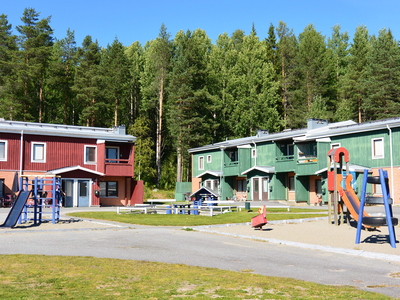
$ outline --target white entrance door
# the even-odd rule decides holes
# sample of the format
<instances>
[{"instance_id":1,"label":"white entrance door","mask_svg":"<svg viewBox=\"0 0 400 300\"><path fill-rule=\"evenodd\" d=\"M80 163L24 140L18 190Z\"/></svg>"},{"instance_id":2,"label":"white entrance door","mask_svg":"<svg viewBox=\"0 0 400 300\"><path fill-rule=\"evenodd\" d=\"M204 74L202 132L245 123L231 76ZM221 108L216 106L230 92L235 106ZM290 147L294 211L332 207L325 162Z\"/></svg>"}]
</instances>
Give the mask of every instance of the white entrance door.
<instances>
[{"instance_id":1,"label":"white entrance door","mask_svg":"<svg viewBox=\"0 0 400 300\"><path fill-rule=\"evenodd\" d=\"M269 178L267 177L256 177L252 179L253 195L252 199L255 201L265 201L269 199Z\"/></svg>"}]
</instances>

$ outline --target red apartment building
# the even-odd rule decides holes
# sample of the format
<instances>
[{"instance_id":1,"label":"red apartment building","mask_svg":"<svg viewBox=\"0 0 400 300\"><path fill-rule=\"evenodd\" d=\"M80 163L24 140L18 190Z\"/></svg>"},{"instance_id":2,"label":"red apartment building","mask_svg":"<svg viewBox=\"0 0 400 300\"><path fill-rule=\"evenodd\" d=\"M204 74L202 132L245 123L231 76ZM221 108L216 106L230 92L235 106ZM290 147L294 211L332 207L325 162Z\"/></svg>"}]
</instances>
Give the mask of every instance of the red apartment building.
<instances>
[{"instance_id":1,"label":"red apartment building","mask_svg":"<svg viewBox=\"0 0 400 300\"><path fill-rule=\"evenodd\" d=\"M143 181L134 181L134 147L135 137L126 134L124 125L110 129L106 128L90 127L50 124L10 121L0 120L0 197L8 198L15 196L18 177L25 176L59 176L62 180L62 188L65 193L62 206L69 207L80 207L122 205L132 205L143 202Z\"/></svg>"}]
</instances>

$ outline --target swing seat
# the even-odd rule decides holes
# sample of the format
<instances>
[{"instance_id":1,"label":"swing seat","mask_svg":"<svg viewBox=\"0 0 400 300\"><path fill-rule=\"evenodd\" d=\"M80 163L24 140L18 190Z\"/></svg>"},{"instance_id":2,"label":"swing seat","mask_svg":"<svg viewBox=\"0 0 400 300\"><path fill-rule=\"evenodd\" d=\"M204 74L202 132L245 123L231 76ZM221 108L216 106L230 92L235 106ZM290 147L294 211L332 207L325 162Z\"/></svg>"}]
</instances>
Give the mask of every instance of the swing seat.
<instances>
[{"instance_id":1,"label":"swing seat","mask_svg":"<svg viewBox=\"0 0 400 300\"><path fill-rule=\"evenodd\" d=\"M386 217L382 216L383 217L363 217L362 222L365 225L373 227L388 226L387 222ZM398 225L398 219L393 217L391 218L393 227Z\"/></svg>"}]
</instances>

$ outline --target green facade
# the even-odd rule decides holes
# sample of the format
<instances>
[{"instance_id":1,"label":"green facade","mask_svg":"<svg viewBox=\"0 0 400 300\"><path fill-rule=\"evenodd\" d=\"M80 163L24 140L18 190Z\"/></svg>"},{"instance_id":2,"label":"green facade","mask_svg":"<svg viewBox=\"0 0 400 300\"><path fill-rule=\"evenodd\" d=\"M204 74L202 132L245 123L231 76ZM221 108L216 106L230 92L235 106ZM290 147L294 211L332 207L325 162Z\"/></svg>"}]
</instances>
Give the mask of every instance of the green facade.
<instances>
[{"instance_id":1,"label":"green facade","mask_svg":"<svg viewBox=\"0 0 400 300\"><path fill-rule=\"evenodd\" d=\"M295 201L299 203L310 203L317 195L316 180L319 182L318 195L322 195L322 202L327 203L329 196L327 189L327 183L328 151L334 147L343 147L347 149L350 155L350 164L355 166L356 170L354 174L356 178L355 189L356 193L361 193L362 176L362 169L387 168L392 168L400 166L400 152L396 147L400 141L400 118L359 124L349 121L319 127L279 133L223 142L190 150L193 157L193 177L201 176L202 182L211 178L218 180L221 199L230 199L242 184L246 184L247 200L256 200L255 188L263 189L263 193L268 192L268 200L289 201L289 188L294 189ZM203 168L199 169L199 160L203 160Z\"/></svg>"}]
</instances>

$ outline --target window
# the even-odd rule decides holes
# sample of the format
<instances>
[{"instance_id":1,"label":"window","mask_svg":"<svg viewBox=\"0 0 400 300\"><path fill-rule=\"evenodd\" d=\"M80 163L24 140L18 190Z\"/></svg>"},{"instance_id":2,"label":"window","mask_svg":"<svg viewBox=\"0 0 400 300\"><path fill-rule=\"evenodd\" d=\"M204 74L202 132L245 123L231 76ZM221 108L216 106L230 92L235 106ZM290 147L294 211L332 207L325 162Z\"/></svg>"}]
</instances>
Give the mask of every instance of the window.
<instances>
[{"instance_id":1,"label":"window","mask_svg":"<svg viewBox=\"0 0 400 300\"><path fill-rule=\"evenodd\" d=\"M372 139L372 157L373 159L377 159L384 158L384 139L382 138L374 138L376 139Z\"/></svg>"},{"instance_id":2,"label":"window","mask_svg":"<svg viewBox=\"0 0 400 300\"><path fill-rule=\"evenodd\" d=\"M238 161L238 151L230 151L232 152L228 152L228 156L232 162L234 162Z\"/></svg>"},{"instance_id":3,"label":"window","mask_svg":"<svg viewBox=\"0 0 400 300\"><path fill-rule=\"evenodd\" d=\"M211 163L212 161L212 156L211 155L207 155L207 163Z\"/></svg>"},{"instance_id":4,"label":"window","mask_svg":"<svg viewBox=\"0 0 400 300\"><path fill-rule=\"evenodd\" d=\"M106 147L105 152L106 158L111 159L112 160L106 160L107 163L115 163L119 162L115 160L119 159L119 147Z\"/></svg>"},{"instance_id":5,"label":"window","mask_svg":"<svg viewBox=\"0 0 400 300\"><path fill-rule=\"evenodd\" d=\"M252 149L251 153L251 157L254 158L258 157L257 156L257 149Z\"/></svg>"},{"instance_id":6,"label":"window","mask_svg":"<svg viewBox=\"0 0 400 300\"><path fill-rule=\"evenodd\" d=\"M42 162L42 163L46 162L46 144L44 143L32 143L32 147L31 160L33 162Z\"/></svg>"},{"instance_id":7,"label":"window","mask_svg":"<svg viewBox=\"0 0 400 300\"><path fill-rule=\"evenodd\" d=\"M84 162L87 164L92 164L96 163L96 147L94 146L85 146L85 158Z\"/></svg>"},{"instance_id":8,"label":"window","mask_svg":"<svg viewBox=\"0 0 400 300\"><path fill-rule=\"evenodd\" d=\"M0 161L7 161L7 141L0 141Z\"/></svg>"},{"instance_id":9,"label":"window","mask_svg":"<svg viewBox=\"0 0 400 300\"><path fill-rule=\"evenodd\" d=\"M332 149L336 149L342 146L341 145L340 143L332 143L330 147Z\"/></svg>"},{"instance_id":10,"label":"window","mask_svg":"<svg viewBox=\"0 0 400 300\"><path fill-rule=\"evenodd\" d=\"M114 181L108 181L106 182L100 182L100 197L117 197L118 195L118 182Z\"/></svg>"},{"instance_id":11,"label":"window","mask_svg":"<svg viewBox=\"0 0 400 300\"><path fill-rule=\"evenodd\" d=\"M289 158L293 158L294 154L294 144L288 144L287 147L286 151L287 155L288 156L292 156Z\"/></svg>"},{"instance_id":12,"label":"window","mask_svg":"<svg viewBox=\"0 0 400 300\"><path fill-rule=\"evenodd\" d=\"M288 179L288 187L289 191L294 191L295 189L295 187L294 176L290 176Z\"/></svg>"},{"instance_id":13,"label":"window","mask_svg":"<svg viewBox=\"0 0 400 300\"><path fill-rule=\"evenodd\" d=\"M322 182L319 178L318 180L315 180L315 190L317 195L322 195Z\"/></svg>"},{"instance_id":14,"label":"window","mask_svg":"<svg viewBox=\"0 0 400 300\"><path fill-rule=\"evenodd\" d=\"M214 191L218 190L218 180L206 180L204 183L204 185L207 189L212 190L216 190Z\"/></svg>"},{"instance_id":15,"label":"window","mask_svg":"<svg viewBox=\"0 0 400 300\"><path fill-rule=\"evenodd\" d=\"M245 179L241 179L243 180L237 180L237 192L246 192L247 190L247 180Z\"/></svg>"},{"instance_id":16,"label":"window","mask_svg":"<svg viewBox=\"0 0 400 300\"><path fill-rule=\"evenodd\" d=\"M198 159L198 169L200 170L204 170L204 156L200 156Z\"/></svg>"}]
</instances>

